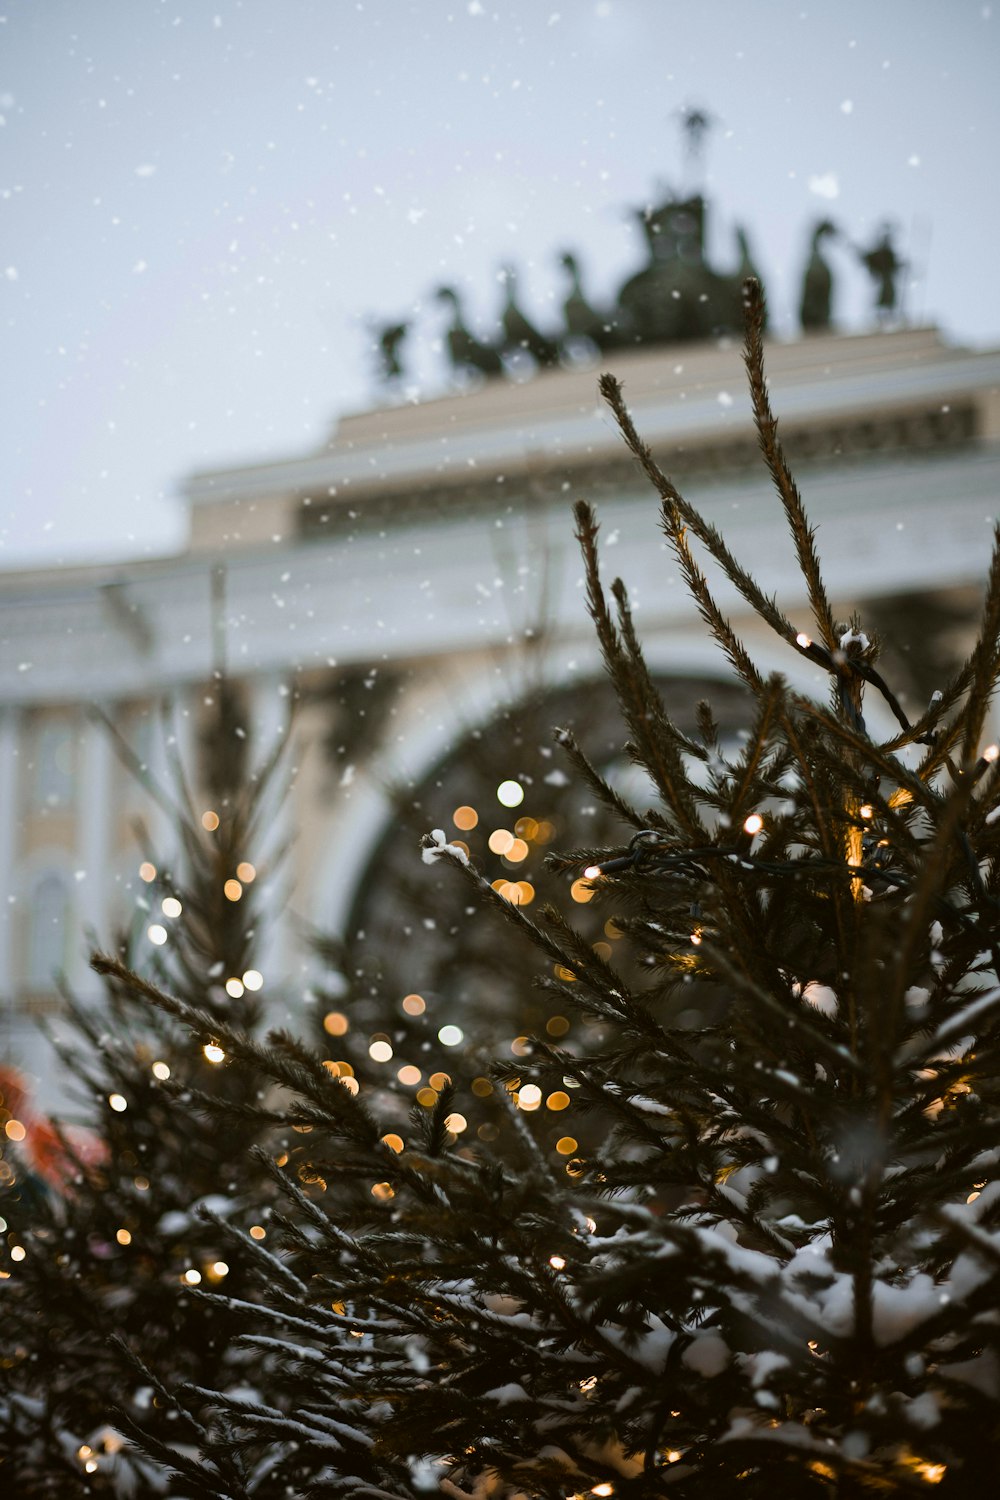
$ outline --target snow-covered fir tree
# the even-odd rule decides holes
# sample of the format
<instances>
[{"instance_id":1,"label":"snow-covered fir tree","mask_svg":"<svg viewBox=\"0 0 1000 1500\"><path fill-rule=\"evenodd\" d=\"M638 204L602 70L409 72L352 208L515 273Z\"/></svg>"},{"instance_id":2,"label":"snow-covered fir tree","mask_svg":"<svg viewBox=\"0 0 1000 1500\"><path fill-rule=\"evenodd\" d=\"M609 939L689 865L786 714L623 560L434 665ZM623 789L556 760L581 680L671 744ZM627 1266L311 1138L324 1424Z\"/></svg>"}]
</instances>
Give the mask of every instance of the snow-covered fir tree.
<instances>
[{"instance_id":1,"label":"snow-covered fir tree","mask_svg":"<svg viewBox=\"0 0 1000 1500\"><path fill-rule=\"evenodd\" d=\"M0 1209L7 1226L1 1298L4 1356L0 1363L0 1491L13 1497L162 1493L162 1469L124 1451L119 1411L139 1428L152 1451L169 1455L190 1438L156 1390L156 1380L231 1379L245 1357L232 1352L241 1319L223 1304L196 1301L198 1285L228 1285L236 1295L249 1294L246 1252L227 1230L232 1222L257 1233L269 1188L246 1154L264 1128L252 1114L260 1082L252 1070L228 1071L216 1041L194 1045L189 1031L139 1000L134 989L109 977L100 1005L68 999L57 1045L64 1071L69 1123L25 1116ZM267 911L253 858L266 841L268 808L274 796L277 753L253 768L240 694L220 675L206 692L198 767L184 765L165 719L170 775L160 787L109 724L125 766L161 805L176 847L158 856L144 830L138 860L140 892L131 921L114 948L121 962L137 966L199 1008L206 1026L222 1018L251 1035L260 1027L266 990L255 964ZM230 1111L222 1122L191 1105L198 1092L226 1101ZM154 1367L156 1379L144 1375L134 1355Z\"/></svg>"}]
</instances>

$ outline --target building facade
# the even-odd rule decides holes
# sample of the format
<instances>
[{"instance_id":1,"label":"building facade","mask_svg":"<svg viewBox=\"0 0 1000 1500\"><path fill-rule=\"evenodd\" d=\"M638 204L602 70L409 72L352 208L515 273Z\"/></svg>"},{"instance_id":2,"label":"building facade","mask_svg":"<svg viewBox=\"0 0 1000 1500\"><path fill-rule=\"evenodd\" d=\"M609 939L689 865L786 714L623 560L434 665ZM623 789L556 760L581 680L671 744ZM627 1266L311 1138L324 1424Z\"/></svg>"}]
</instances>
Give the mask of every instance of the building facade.
<instances>
[{"instance_id":1,"label":"building facade","mask_svg":"<svg viewBox=\"0 0 1000 1500\"><path fill-rule=\"evenodd\" d=\"M154 839L167 834L141 787L122 772L105 718L159 778L173 740L192 758L203 704L220 669L243 688L260 750L282 734L295 701L290 790L271 837L293 836L286 905L270 934L266 963L292 1005L306 969L301 926L336 932L377 894L395 787L429 788L421 804L434 819L433 779L496 714L531 692L584 692L601 671L584 600L570 504L585 496L600 508L607 573L626 579L652 667L677 687L724 681L728 671L686 596L658 522L658 505L598 400L596 369L547 369L524 383L489 381L470 391L345 417L319 450L264 464L198 473L187 484L191 537L183 554L154 561L7 575L0 578L0 869L7 885L0 923L0 1051L44 1080L48 1063L35 1021L60 1007L54 974L86 996L88 940L124 918L139 893L135 818L146 816ZM818 537L829 591L841 615L904 623L910 693L920 694L936 661L958 650L976 615L1000 502L1000 353L955 349L928 327L842 337L829 332L768 349L772 401ZM621 380L638 428L686 496L720 527L733 551L791 616L809 626L792 544L756 448L738 345L726 342L624 352L606 360ZM736 594L720 582L716 595L761 658L806 691L826 691L807 663L763 635Z\"/></svg>"}]
</instances>

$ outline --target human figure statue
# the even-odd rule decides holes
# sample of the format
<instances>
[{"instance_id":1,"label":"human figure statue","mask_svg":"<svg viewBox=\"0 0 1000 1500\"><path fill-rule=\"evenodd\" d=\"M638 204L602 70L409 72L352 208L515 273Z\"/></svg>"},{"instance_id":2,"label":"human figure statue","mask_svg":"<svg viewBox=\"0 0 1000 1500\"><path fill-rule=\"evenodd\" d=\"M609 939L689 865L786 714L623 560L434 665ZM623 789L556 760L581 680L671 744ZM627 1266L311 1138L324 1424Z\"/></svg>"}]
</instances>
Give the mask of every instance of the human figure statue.
<instances>
[{"instance_id":1,"label":"human figure statue","mask_svg":"<svg viewBox=\"0 0 1000 1500\"><path fill-rule=\"evenodd\" d=\"M813 229L809 256L804 272L799 312L801 326L804 332L817 332L830 330L831 325L831 315L833 280L832 270L822 254L823 241L838 235L836 227L830 220L825 219L818 222Z\"/></svg>"},{"instance_id":2,"label":"human figure statue","mask_svg":"<svg viewBox=\"0 0 1000 1500\"><path fill-rule=\"evenodd\" d=\"M395 324L377 325L374 330L377 338L377 374L381 383L389 385L400 379L404 373L404 367L399 352L410 326L407 322L400 322Z\"/></svg>"},{"instance_id":3,"label":"human figure statue","mask_svg":"<svg viewBox=\"0 0 1000 1500\"><path fill-rule=\"evenodd\" d=\"M876 303L876 316L880 322L890 320L898 307L898 279L906 264L896 253L892 240L894 226L885 222L880 228L879 237L869 249L857 248L859 259L869 272L875 285Z\"/></svg>"},{"instance_id":4,"label":"human figure statue","mask_svg":"<svg viewBox=\"0 0 1000 1500\"><path fill-rule=\"evenodd\" d=\"M508 265L501 268L501 275L505 289L505 300L501 315L501 322L504 332L504 351L514 353L526 350L539 366L556 366L559 362L559 344L537 329L525 315L516 300L517 278L515 269Z\"/></svg>"},{"instance_id":5,"label":"human figure statue","mask_svg":"<svg viewBox=\"0 0 1000 1500\"><path fill-rule=\"evenodd\" d=\"M446 333L446 340L449 357L453 370L461 376L473 372L487 377L503 373L503 364L500 353L497 349L478 340L470 331L465 323L457 290L450 286L440 286L435 293L435 299L451 309L452 321Z\"/></svg>"}]
</instances>

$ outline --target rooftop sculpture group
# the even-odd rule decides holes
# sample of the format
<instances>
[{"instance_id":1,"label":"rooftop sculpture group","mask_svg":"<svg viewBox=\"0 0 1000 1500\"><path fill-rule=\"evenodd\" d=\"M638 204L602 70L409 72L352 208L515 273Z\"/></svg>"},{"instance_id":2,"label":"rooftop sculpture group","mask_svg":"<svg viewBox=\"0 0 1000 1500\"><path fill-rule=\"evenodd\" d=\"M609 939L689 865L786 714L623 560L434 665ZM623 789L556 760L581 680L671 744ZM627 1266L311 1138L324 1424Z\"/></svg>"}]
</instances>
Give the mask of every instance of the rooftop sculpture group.
<instances>
[{"instance_id":1,"label":"rooftop sculpture group","mask_svg":"<svg viewBox=\"0 0 1000 1500\"><path fill-rule=\"evenodd\" d=\"M438 287L433 298L449 312L443 340L452 371L459 380L500 376L528 363L543 369L609 350L708 340L741 333L743 327L742 288L747 275L761 280L745 230L737 225L735 262L726 270L713 268L706 255L707 204L703 195L696 192L685 197L669 196L657 205L631 211L643 234L646 263L620 285L610 304L592 302L584 289L580 262L575 252L563 251L558 260L567 280L560 328L539 329L519 305L517 275L513 266L502 267L503 300L494 337L489 343L477 337L467 324L458 290L449 284ZM826 217L813 225L798 305L799 321L806 334L830 329L834 276L823 247L839 235L837 227ZM897 312L899 279L905 264L894 250L891 227L883 224L877 241L868 249L850 246L875 283L877 317L887 321ZM404 376L401 347L410 325L399 322L375 328L380 378L390 386ZM689 111L684 122L689 145L696 149L708 120L701 111Z\"/></svg>"}]
</instances>

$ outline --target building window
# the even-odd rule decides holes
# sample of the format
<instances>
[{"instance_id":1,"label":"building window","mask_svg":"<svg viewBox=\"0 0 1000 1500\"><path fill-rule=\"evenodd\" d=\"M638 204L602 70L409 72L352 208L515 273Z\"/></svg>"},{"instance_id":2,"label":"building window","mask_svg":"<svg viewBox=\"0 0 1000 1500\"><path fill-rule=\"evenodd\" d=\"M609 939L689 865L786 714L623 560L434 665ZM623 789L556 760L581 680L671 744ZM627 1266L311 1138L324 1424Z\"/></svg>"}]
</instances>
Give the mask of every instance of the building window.
<instances>
[{"instance_id":1,"label":"building window","mask_svg":"<svg viewBox=\"0 0 1000 1500\"><path fill-rule=\"evenodd\" d=\"M65 969L68 949L70 900L67 882L60 876L50 872L41 878L33 889L29 918L29 934L27 960L27 985L33 991L44 991L52 989L55 976Z\"/></svg>"},{"instance_id":2,"label":"building window","mask_svg":"<svg viewBox=\"0 0 1000 1500\"><path fill-rule=\"evenodd\" d=\"M36 807L65 808L71 803L75 762L75 739L70 729L65 722L43 722L36 732L33 766L33 801Z\"/></svg>"}]
</instances>

